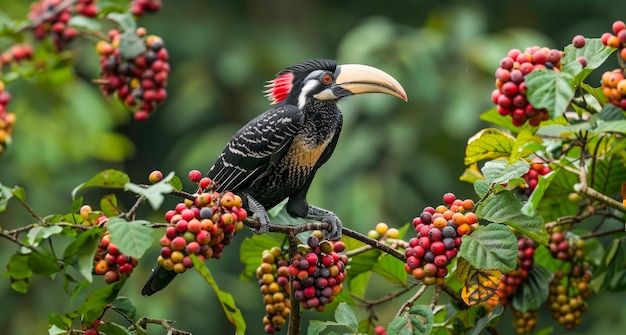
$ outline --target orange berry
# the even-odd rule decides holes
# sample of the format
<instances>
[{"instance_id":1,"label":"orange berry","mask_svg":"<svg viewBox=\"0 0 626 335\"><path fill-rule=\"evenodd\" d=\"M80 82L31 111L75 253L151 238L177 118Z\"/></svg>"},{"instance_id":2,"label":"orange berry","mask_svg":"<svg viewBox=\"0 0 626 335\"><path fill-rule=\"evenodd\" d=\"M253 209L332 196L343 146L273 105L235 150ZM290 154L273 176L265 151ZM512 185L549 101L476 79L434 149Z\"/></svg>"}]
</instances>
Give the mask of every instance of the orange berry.
<instances>
[{"instance_id":1,"label":"orange berry","mask_svg":"<svg viewBox=\"0 0 626 335\"><path fill-rule=\"evenodd\" d=\"M474 207L474 201L471 199L467 199L463 201L463 203L462 207L466 210L472 210Z\"/></svg>"},{"instance_id":2,"label":"orange berry","mask_svg":"<svg viewBox=\"0 0 626 335\"><path fill-rule=\"evenodd\" d=\"M108 263L104 260L100 260L95 264L94 269L97 274L101 275L105 274L108 270Z\"/></svg>"},{"instance_id":3,"label":"orange berry","mask_svg":"<svg viewBox=\"0 0 626 335\"><path fill-rule=\"evenodd\" d=\"M439 217L433 220L433 225L434 227L439 229L443 229L443 227L447 226L447 221L446 219L442 217Z\"/></svg>"},{"instance_id":4,"label":"orange berry","mask_svg":"<svg viewBox=\"0 0 626 335\"><path fill-rule=\"evenodd\" d=\"M464 214L460 213L456 213L452 216L452 220L454 224L458 226L466 223L466 217Z\"/></svg>"},{"instance_id":5,"label":"orange berry","mask_svg":"<svg viewBox=\"0 0 626 335\"><path fill-rule=\"evenodd\" d=\"M619 81L623 80L624 78L624 76L620 69L617 71L613 71L609 77L609 79L608 86L612 88L616 88Z\"/></svg>"},{"instance_id":6,"label":"orange berry","mask_svg":"<svg viewBox=\"0 0 626 335\"><path fill-rule=\"evenodd\" d=\"M470 225L466 223L463 224L457 227L457 233L462 236L463 235L465 235L471 233L472 229Z\"/></svg>"},{"instance_id":7,"label":"orange berry","mask_svg":"<svg viewBox=\"0 0 626 335\"><path fill-rule=\"evenodd\" d=\"M449 209L447 207L443 205L439 205L435 210L436 213L443 213L447 210Z\"/></svg>"},{"instance_id":8,"label":"orange berry","mask_svg":"<svg viewBox=\"0 0 626 335\"><path fill-rule=\"evenodd\" d=\"M608 86L609 84L609 80L612 73L611 71L607 71L603 73L601 81L604 86Z\"/></svg>"},{"instance_id":9,"label":"orange berry","mask_svg":"<svg viewBox=\"0 0 626 335\"><path fill-rule=\"evenodd\" d=\"M471 212L465 214L466 223L471 225L477 222L477 217L475 213Z\"/></svg>"},{"instance_id":10,"label":"orange berry","mask_svg":"<svg viewBox=\"0 0 626 335\"><path fill-rule=\"evenodd\" d=\"M443 217L447 220L453 219L452 218L455 213L454 212L450 210L447 210L443 212Z\"/></svg>"},{"instance_id":11,"label":"orange berry","mask_svg":"<svg viewBox=\"0 0 626 335\"><path fill-rule=\"evenodd\" d=\"M619 81L616 88L620 95L625 96L626 94L626 79L623 79Z\"/></svg>"},{"instance_id":12,"label":"orange berry","mask_svg":"<svg viewBox=\"0 0 626 335\"><path fill-rule=\"evenodd\" d=\"M607 46L615 48L619 48L621 44L619 39L617 36L613 35L607 39Z\"/></svg>"},{"instance_id":13,"label":"orange berry","mask_svg":"<svg viewBox=\"0 0 626 335\"><path fill-rule=\"evenodd\" d=\"M388 232L388 226L386 223L380 222L382 223L378 223L375 227L375 229L378 234L383 235Z\"/></svg>"}]
</instances>

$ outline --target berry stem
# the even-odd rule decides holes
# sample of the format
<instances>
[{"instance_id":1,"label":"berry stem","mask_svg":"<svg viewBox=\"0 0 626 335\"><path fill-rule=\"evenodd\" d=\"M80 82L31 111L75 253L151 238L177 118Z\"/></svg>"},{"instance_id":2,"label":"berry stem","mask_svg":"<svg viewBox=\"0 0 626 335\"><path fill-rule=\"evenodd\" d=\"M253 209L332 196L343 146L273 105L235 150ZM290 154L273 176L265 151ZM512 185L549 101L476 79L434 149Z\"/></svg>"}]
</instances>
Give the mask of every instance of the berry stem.
<instances>
[{"instance_id":1,"label":"berry stem","mask_svg":"<svg viewBox=\"0 0 626 335\"><path fill-rule=\"evenodd\" d=\"M396 314L396 316L402 316L405 312L409 311L415 302L416 301L422 296L428 287L428 285L422 285L422 286L416 293L416 294L409 299L404 303Z\"/></svg>"},{"instance_id":2,"label":"berry stem","mask_svg":"<svg viewBox=\"0 0 626 335\"><path fill-rule=\"evenodd\" d=\"M164 329L168 331L168 334L177 335L191 335L191 333L173 328L170 324L174 323L174 321L166 320L155 319L146 317L142 317L133 325L129 327L129 330L140 328L145 329L147 324L156 324L161 325Z\"/></svg>"}]
</instances>

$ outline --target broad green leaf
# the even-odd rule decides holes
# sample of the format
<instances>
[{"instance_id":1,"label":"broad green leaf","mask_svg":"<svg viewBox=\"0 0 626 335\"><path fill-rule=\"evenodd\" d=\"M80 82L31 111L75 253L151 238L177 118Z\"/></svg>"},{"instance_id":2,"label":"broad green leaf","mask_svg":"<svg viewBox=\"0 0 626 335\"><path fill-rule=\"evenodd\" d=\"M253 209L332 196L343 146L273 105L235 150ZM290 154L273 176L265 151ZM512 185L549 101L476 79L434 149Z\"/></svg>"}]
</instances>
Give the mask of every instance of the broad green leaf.
<instances>
[{"instance_id":1,"label":"broad green leaf","mask_svg":"<svg viewBox=\"0 0 626 335\"><path fill-rule=\"evenodd\" d=\"M219 289L219 288L212 275L202 260L200 260L197 256L192 254L190 256L193 262L195 270L204 278L215 293L222 307L227 318L235 328L235 335L244 334L246 329L246 324L240 309L236 305L232 295Z\"/></svg>"},{"instance_id":2,"label":"broad green leaf","mask_svg":"<svg viewBox=\"0 0 626 335\"><path fill-rule=\"evenodd\" d=\"M171 173L162 180L157 183L151 185L146 188L140 186L129 182L124 186L125 190L144 196L154 210L158 209L164 201L164 194L172 193L173 187L169 183L170 179L175 175L172 171Z\"/></svg>"},{"instance_id":3,"label":"broad green leaf","mask_svg":"<svg viewBox=\"0 0 626 335\"><path fill-rule=\"evenodd\" d=\"M494 308L488 314L481 318L477 320L474 327L467 335L480 335L483 331L491 321L498 317L503 313L504 309L503 305L499 304Z\"/></svg>"},{"instance_id":4,"label":"broad green leaf","mask_svg":"<svg viewBox=\"0 0 626 335\"><path fill-rule=\"evenodd\" d=\"M357 275L350 275L347 277L350 290L350 293L358 297L364 298L367 288L371 274L371 272L364 272Z\"/></svg>"},{"instance_id":5,"label":"broad green leaf","mask_svg":"<svg viewBox=\"0 0 626 335\"><path fill-rule=\"evenodd\" d=\"M101 25L99 21L95 19L80 15L73 15L70 19L68 23L69 26L71 26L87 30L97 31L102 29Z\"/></svg>"},{"instance_id":6,"label":"broad green leaf","mask_svg":"<svg viewBox=\"0 0 626 335\"><path fill-rule=\"evenodd\" d=\"M512 124L510 117L506 117L499 114L496 106L486 111L480 115L480 119L491 124L508 130L512 132L512 133L516 133L520 131L520 127L518 127ZM523 126L523 128L527 126Z\"/></svg>"},{"instance_id":7,"label":"broad green leaf","mask_svg":"<svg viewBox=\"0 0 626 335\"><path fill-rule=\"evenodd\" d=\"M590 85L583 82L584 83L580 83L580 87L586 92L593 97L594 97L598 104L605 107L607 106L606 102L606 98L603 93L603 89L600 87L595 88Z\"/></svg>"},{"instance_id":8,"label":"broad green leaf","mask_svg":"<svg viewBox=\"0 0 626 335\"><path fill-rule=\"evenodd\" d=\"M106 322L104 323L98 327L98 331L105 334L110 335L135 335L135 333L128 330L127 328L115 323L111 322Z\"/></svg>"},{"instance_id":9,"label":"broad green leaf","mask_svg":"<svg viewBox=\"0 0 626 335\"><path fill-rule=\"evenodd\" d=\"M468 306L480 306L497 295L497 289L500 283L502 276L502 271L491 269L477 269L468 261L461 256L457 261L457 281L463 285L461 292L461 297ZM469 317L470 324L473 324L474 315L470 312Z\"/></svg>"},{"instance_id":10,"label":"broad green leaf","mask_svg":"<svg viewBox=\"0 0 626 335\"><path fill-rule=\"evenodd\" d=\"M113 217L108 220L107 227L111 237L111 242L115 244L121 252L137 259L141 258L147 249L151 247L153 241L152 234L152 229L150 226L150 222L142 220L127 221L121 218Z\"/></svg>"},{"instance_id":11,"label":"broad green leaf","mask_svg":"<svg viewBox=\"0 0 626 335\"><path fill-rule=\"evenodd\" d=\"M478 168L478 163L474 163L466 167L463 174L459 177L459 180L473 184L477 181L480 180L484 179L484 177Z\"/></svg>"},{"instance_id":12,"label":"broad green leaf","mask_svg":"<svg viewBox=\"0 0 626 335\"><path fill-rule=\"evenodd\" d=\"M253 235L251 237L247 237L242 241L239 252L240 256L240 260L245 266L243 271L240 275L240 280L249 280L255 277L256 269L260 266L262 261L261 259L263 251L271 249L273 247L281 246L284 240L284 236L272 233L265 233L267 234Z\"/></svg>"},{"instance_id":13,"label":"broad green leaf","mask_svg":"<svg viewBox=\"0 0 626 335\"><path fill-rule=\"evenodd\" d=\"M387 327L387 334L405 334L409 335L430 334L432 330L434 317L431 309L426 306L420 305L414 305L409 312L400 316L396 316L389 324Z\"/></svg>"},{"instance_id":14,"label":"broad green leaf","mask_svg":"<svg viewBox=\"0 0 626 335\"><path fill-rule=\"evenodd\" d=\"M134 319L136 316L136 308L133 304L128 298L129 297L119 296L111 305L111 307L115 309L117 312L121 313L125 316L130 319Z\"/></svg>"},{"instance_id":15,"label":"broad green leaf","mask_svg":"<svg viewBox=\"0 0 626 335\"><path fill-rule=\"evenodd\" d=\"M476 268L489 270L494 269L507 273L515 269L518 249L517 246L517 239L512 231L507 226L495 223L484 226L481 226L469 235L462 236L462 243L459 252L459 256L463 257Z\"/></svg>"},{"instance_id":16,"label":"broad green leaf","mask_svg":"<svg viewBox=\"0 0 626 335\"><path fill-rule=\"evenodd\" d=\"M17 292L24 293L28 292L29 284L29 279L32 275L32 271L28 266L28 260L30 255L26 255L15 253L10 259L7 265L7 271L5 271L3 275L11 277L11 288Z\"/></svg>"},{"instance_id":17,"label":"broad green leaf","mask_svg":"<svg viewBox=\"0 0 626 335\"><path fill-rule=\"evenodd\" d=\"M536 210L542 200L543 196L553 180L557 174L555 173L550 173L543 176L538 176L538 182L535 188L526 202L521 208L521 213L527 216L533 216L537 214Z\"/></svg>"},{"instance_id":18,"label":"broad green leaf","mask_svg":"<svg viewBox=\"0 0 626 335\"><path fill-rule=\"evenodd\" d=\"M525 160L519 160L511 165L506 160L493 160L485 163L481 170L488 184L499 184L508 183L512 179L519 178L529 171L530 166Z\"/></svg>"},{"instance_id":19,"label":"broad green leaf","mask_svg":"<svg viewBox=\"0 0 626 335\"><path fill-rule=\"evenodd\" d=\"M488 193L490 188L488 183L484 180L477 180L474 184L474 190L478 196L482 198L484 196Z\"/></svg>"},{"instance_id":20,"label":"broad green leaf","mask_svg":"<svg viewBox=\"0 0 626 335\"><path fill-rule=\"evenodd\" d=\"M112 169L110 169L101 172L88 181L78 186L73 190L71 194L74 200L77 192L83 189L90 187L118 188L124 188L125 185L131 181L128 175L120 171Z\"/></svg>"},{"instance_id":21,"label":"broad green leaf","mask_svg":"<svg viewBox=\"0 0 626 335\"><path fill-rule=\"evenodd\" d=\"M136 28L136 22L131 13L129 11L124 13L111 13L107 15L107 19L113 21L119 25L120 30L125 31L129 30L134 32Z\"/></svg>"},{"instance_id":22,"label":"broad green leaf","mask_svg":"<svg viewBox=\"0 0 626 335\"><path fill-rule=\"evenodd\" d=\"M358 321L354 312L348 304L344 303L339 303L335 311L335 318L336 322L345 326L350 330L354 332L358 331Z\"/></svg>"},{"instance_id":23,"label":"broad green leaf","mask_svg":"<svg viewBox=\"0 0 626 335\"><path fill-rule=\"evenodd\" d=\"M626 134L626 120L618 120L616 121L609 121L599 122L597 127L593 130L593 132L598 134L603 133L615 133Z\"/></svg>"},{"instance_id":24,"label":"broad green leaf","mask_svg":"<svg viewBox=\"0 0 626 335\"><path fill-rule=\"evenodd\" d=\"M390 255L383 253L376 263L372 266L372 271L378 274L393 284L400 284L404 285L407 280L407 275L404 269L404 263L398 259Z\"/></svg>"},{"instance_id":25,"label":"broad green leaf","mask_svg":"<svg viewBox=\"0 0 626 335\"><path fill-rule=\"evenodd\" d=\"M126 30L121 34L120 39L120 46L119 48L120 52L120 56L124 59L129 60L141 54L145 53L146 49L146 46L143 39L138 36L135 32L135 28L131 30Z\"/></svg>"},{"instance_id":26,"label":"broad green leaf","mask_svg":"<svg viewBox=\"0 0 626 335\"><path fill-rule=\"evenodd\" d=\"M595 69L603 64L606 60L616 49L603 45L600 38L586 38L585 46L582 48L575 48L572 44L568 45L564 48L564 55L562 61L563 65L573 62L576 62L577 57L584 57L587 61L586 69Z\"/></svg>"},{"instance_id":27,"label":"broad green leaf","mask_svg":"<svg viewBox=\"0 0 626 335\"><path fill-rule=\"evenodd\" d=\"M576 69L581 69L581 64L575 61L564 66L562 70L558 72L552 70L542 69L533 71L525 76L525 82L528 88L527 97L531 105L538 109L546 108L552 120L563 115L575 93L571 83L574 78L573 72L577 74Z\"/></svg>"},{"instance_id":28,"label":"broad green leaf","mask_svg":"<svg viewBox=\"0 0 626 335\"><path fill-rule=\"evenodd\" d=\"M487 198L476 207L476 215L480 218L497 223L503 223L510 226L520 233L524 234L532 239L536 242L542 245L547 245L547 234L545 230L544 221L542 217L537 213L529 216L522 213L521 210L523 206L521 200L514 195L511 191L504 191Z\"/></svg>"},{"instance_id":29,"label":"broad green leaf","mask_svg":"<svg viewBox=\"0 0 626 335\"><path fill-rule=\"evenodd\" d=\"M315 335L320 334L329 326L333 326L338 325L336 322L328 321L310 320L309 325L307 329L307 335Z\"/></svg>"},{"instance_id":30,"label":"broad green leaf","mask_svg":"<svg viewBox=\"0 0 626 335\"><path fill-rule=\"evenodd\" d=\"M102 313L108 304L112 303L116 298L128 277L124 275L116 282L97 289L89 293L82 305L76 310L83 318L83 323L90 324L101 317Z\"/></svg>"},{"instance_id":31,"label":"broad green leaf","mask_svg":"<svg viewBox=\"0 0 626 335\"><path fill-rule=\"evenodd\" d=\"M512 302L514 308L522 312L538 309L547 299L549 291L549 285L545 284L550 282L553 274L550 271L543 267L535 264L531 269L527 278L523 281L521 286L516 291L513 297Z\"/></svg>"},{"instance_id":32,"label":"broad green leaf","mask_svg":"<svg viewBox=\"0 0 626 335\"><path fill-rule=\"evenodd\" d=\"M488 128L482 130L468 140L468 145L466 146L464 164L469 165L485 159L491 159L503 157L508 157L511 153L515 140L514 138L504 132L494 128Z\"/></svg>"},{"instance_id":33,"label":"broad green leaf","mask_svg":"<svg viewBox=\"0 0 626 335\"><path fill-rule=\"evenodd\" d=\"M118 207L118 203L117 198L115 194L109 194L101 198L100 203L100 209L104 215L108 217L112 217L116 216L121 213Z\"/></svg>"},{"instance_id":34,"label":"broad green leaf","mask_svg":"<svg viewBox=\"0 0 626 335\"><path fill-rule=\"evenodd\" d=\"M70 318L65 315L59 315L55 313L52 313L48 315L48 320L49 324L56 326L60 329L66 329L71 327L72 323L72 322L71 318Z\"/></svg>"},{"instance_id":35,"label":"broad green leaf","mask_svg":"<svg viewBox=\"0 0 626 335\"><path fill-rule=\"evenodd\" d=\"M74 213L79 211L83 203L83 198L84 197L80 196L73 201L70 208L70 212Z\"/></svg>"},{"instance_id":36,"label":"broad green leaf","mask_svg":"<svg viewBox=\"0 0 626 335\"><path fill-rule=\"evenodd\" d=\"M169 181L169 183L173 188L176 191L182 191L183 187L183 185L181 180L178 176L172 175L172 177Z\"/></svg>"},{"instance_id":37,"label":"broad green leaf","mask_svg":"<svg viewBox=\"0 0 626 335\"><path fill-rule=\"evenodd\" d=\"M608 121L615 121L622 120L626 119L626 117L623 111L618 107L612 104L606 104L600 111L597 115L597 116L599 120Z\"/></svg>"},{"instance_id":38,"label":"broad green leaf","mask_svg":"<svg viewBox=\"0 0 626 335\"><path fill-rule=\"evenodd\" d=\"M598 291L606 288L615 277L623 270L626 263L626 243L624 243L624 237L613 240L605 252L600 262L598 267L594 272L594 277L592 280L591 284L594 290Z\"/></svg>"},{"instance_id":39,"label":"broad green leaf","mask_svg":"<svg viewBox=\"0 0 626 335\"><path fill-rule=\"evenodd\" d=\"M99 227L93 227L77 236L65 249L63 258L66 265L72 264L83 276L88 282L92 282L92 272L94 256L96 252L98 243L100 242L101 238L104 233L104 229Z\"/></svg>"},{"instance_id":40,"label":"broad green leaf","mask_svg":"<svg viewBox=\"0 0 626 335\"><path fill-rule=\"evenodd\" d=\"M11 188L5 186L0 183L0 212L5 211L9 199L13 196Z\"/></svg>"},{"instance_id":41,"label":"broad green leaf","mask_svg":"<svg viewBox=\"0 0 626 335\"><path fill-rule=\"evenodd\" d=\"M539 183L545 182L549 182L549 187L546 188L544 193L536 206L537 212L541 213L546 223L563 216L576 215L578 208L578 204L570 201L564 201L573 190L573 185L579 182L579 178L578 174L560 167L556 167L550 174L545 177L549 179L543 182L541 178ZM572 164L568 165L574 170L578 169Z\"/></svg>"},{"instance_id":42,"label":"broad green leaf","mask_svg":"<svg viewBox=\"0 0 626 335\"><path fill-rule=\"evenodd\" d=\"M55 256L50 250L42 248L37 248L36 251L31 253L28 259L28 265L32 272L36 274L45 275L51 275L59 272L60 270L59 264Z\"/></svg>"},{"instance_id":43,"label":"broad green leaf","mask_svg":"<svg viewBox=\"0 0 626 335\"><path fill-rule=\"evenodd\" d=\"M54 325L49 326L48 331L48 335L58 335L67 334L68 332L68 330L66 329L62 329L53 324Z\"/></svg>"},{"instance_id":44,"label":"broad green leaf","mask_svg":"<svg viewBox=\"0 0 626 335\"><path fill-rule=\"evenodd\" d=\"M51 236L61 233L64 229L60 226L36 226L28 231L26 239L23 243L29 246L38 246L41 241L47 239ZM31 252L31 249L24 247L23 246L20 250L21 253L26 254Z\"/></svg>"},{"instance_id":45,"label":"broad green leaf","mask_svg":"<svg viewBox=\"0 0 626 335\"><path fill-rule=\"evenodd\" d=\"M527 128L523 128L517 135L509 159L509 163L517 162L523 157L525 157L534 152L537 147L533 147L532 144L542 144L542 139L538 136L534 136L532 132ZM538 147L541 148L541 146Z\"/></svg>"},{"instance_id":46,"label":"broad green leaf","mask_svg":"<svg viewBox=\"0 0 626 335\"><path fill-rule=\"evenodd\" d=\"M596 190L607 195L618 194L620 193L622 183L626 182L626 161L621 157L615 155L602 159L596 159L594 165L588 167L589 171L594 173L594 175L588 175L588 181L590 186Z\"/></svg>"}]
</instances>

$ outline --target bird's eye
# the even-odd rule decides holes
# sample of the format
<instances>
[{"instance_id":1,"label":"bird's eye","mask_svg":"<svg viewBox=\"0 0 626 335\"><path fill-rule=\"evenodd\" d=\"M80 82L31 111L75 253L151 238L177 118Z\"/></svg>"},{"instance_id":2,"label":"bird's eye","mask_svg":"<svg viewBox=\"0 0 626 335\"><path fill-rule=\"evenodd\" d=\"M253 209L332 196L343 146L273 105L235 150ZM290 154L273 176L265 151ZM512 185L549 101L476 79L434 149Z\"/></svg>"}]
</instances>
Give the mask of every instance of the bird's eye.
<instances>
[{"instance_id":1,"label":"bird's eye","mask_svg":"<svg viewBox=\"0 0 626 335\"><path fill-rule=\"evenodd\" d=\"M330 74L326 74L322 76L321 81L325 84L330 84L332 81L332 76Z\"/></svg>"}]
</instances>

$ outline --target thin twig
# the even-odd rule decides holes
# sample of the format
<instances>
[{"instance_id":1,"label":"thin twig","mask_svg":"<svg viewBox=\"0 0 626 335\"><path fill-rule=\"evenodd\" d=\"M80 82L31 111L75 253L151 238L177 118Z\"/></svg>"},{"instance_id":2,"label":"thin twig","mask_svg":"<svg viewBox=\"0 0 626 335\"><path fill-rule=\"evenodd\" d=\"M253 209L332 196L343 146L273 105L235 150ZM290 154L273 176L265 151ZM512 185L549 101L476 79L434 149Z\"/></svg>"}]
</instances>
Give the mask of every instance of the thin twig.
<instances>
[{"instance_id":1,"label":"thin twig","mask_svg":"<svg viewBox=\"0 0 626 335\"><path fill-rule=\"evenodd\" d=\"M377 305L390 301L398 297L411 290L416 286L422 284L420 280L420 282L415 282L399 291L394 293L390 293L380 298L373 300L369 300L361 298L353 294L350 295L361 303L362 303L366 309L370 309Z\"/></svg>"},{"instance_id":2,"label":"thin twig","mask_svg":"<svg viewBox=\"0 0 626 335\"><path fill-rule=\"evenodd\" d=\"M170 325L176 321L154 319L146 317L142 317L133 325L129 327L131 331L136 327L140 327L146 329L146 324L157 324L162 326L169 334L176 335L192 335L192 333L176 329Z\"/></svg>"},{"instance_id":3,"label":"thin twig","mask_svg":"<svg viewBox=\"0 0 626 335\"><path fill-rule=\"evenodd\" d=\"M435 290L431 301L430 308L432 310L434 310L438 303L439 297L442 290L440 286L435 286Z\"/></svg>"},{"instance_id":4,"label":"thin twig","mask_svg":"<svg viewBox=\"0 0 626 335\"><path fill-rule=\"evenodd\" d=\"M403 314L407 311L411 309L411 308L415 302L417 300L422 296L428 287L427 285L422 285L422 286L416 293L416 294L406 301L401 307L396 314L397 316L401 316Z\"/></svg>"}]
</instances>

